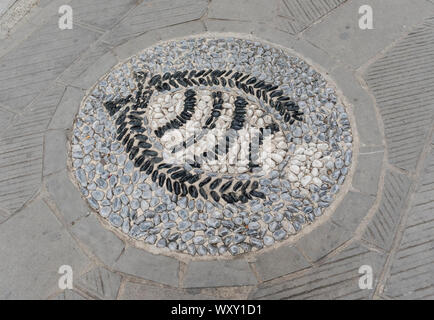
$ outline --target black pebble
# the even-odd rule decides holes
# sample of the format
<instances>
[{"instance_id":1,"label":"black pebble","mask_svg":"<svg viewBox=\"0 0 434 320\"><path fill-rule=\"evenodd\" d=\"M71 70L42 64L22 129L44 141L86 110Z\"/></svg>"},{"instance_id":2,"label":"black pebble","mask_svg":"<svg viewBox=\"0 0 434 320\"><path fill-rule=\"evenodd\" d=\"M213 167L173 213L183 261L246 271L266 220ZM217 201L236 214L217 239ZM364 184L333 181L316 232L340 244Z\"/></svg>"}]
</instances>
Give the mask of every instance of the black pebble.
<instances>
[{"instance_id":1,"label":"black pebble","mask_svg":"<svg viewBox=\"0 0 434 320\"><path fill-rule=\"evenodd\" d=\"M180 184L178 181L175 181L173 185L174 189L176 195L179 195L181 193L181 189Z\"/></svg>"},{"instance_id":2,"label":"black pebble","mask_svg":"<svg viewBox=\"0 0 434 320\"><path fill-rule=\"evenodd\" d=\"M199 187L199 192L204 199L207 200L208 198L208 196L205 190L201 187L200 189Z\"/></svg>"},{"instance_id":3,"label":"black pebble","mask_svg":"<svg viewBox=\"0 0 434 320\"><path fill-rule=\"evenodd\" d=\"M233 181L231 180L227 182L222 185L219 191L222 193L226 191L231 185Z\"/></svg>"},{"instance_id":4,"label":"black pebble","mask_svg":"<svg viewBox=\"0 0 434 320\"><path fill-rule=\"evenodd\" d=\"M186 185L183 183L181 183L181 189L182 191L181 196L186 196L188 194L188 190Z\"/></svg>"},{"instance_id":5,"label":"black pebble","mask_svg":"<svg viewBox=\"0 0 434 320\"><path fill-rule=\"evenodd\" d=\"M148 169L152 162L151 160L147 160L140 168L140 171L146 171Z\"/></svg>"},{"instance_id":6,"label":"black pebble","mask_svg":"<svg viewBox=\"0 0 434 320\"><path fill-rule=\"evenodd\" d=\"M236 191L241 188L241 186L244 184L240 181L239 181L234 185L233 190Z\"/></svg>"},{"instance_id":7,"label":"black pebble","mask_svg":"<svg viewBox=\"0 0 434 320\"><path fill-rule=\"evenodd\" d=\"M261 192L254 190L250 192L251 195L255 197L261 198L262 199L266 199L265 194Z\"/></svg>"},{"instance_id":8,"label":"black pebble","mask_svg":"<svg viewBox=\"0 0 434 320\"><path fill-rule=\"evenodd\" d=\"M203 187L204 186L211 181L211 177L208 177L206 178L199 183L199 187Z\"/></svg>"},{"instance_id":9,"label":"black pebble","mask_svg":"<svg viewBox=\"0 0 434 320\"><path fill-rule=\"evenodd\" d=\"M226 202L230 204L234 202L232 198L233 197L231 197L227 194L223 194L222 197Z\"/></svg>"},{"instance_id":10,"label":"black pebble","mask_svg":"<svg viewBox=\"0 0 434 320\"><path fill-rule=\"evenodd\" d=\"M153 172L154 166L152 163L148 168L145 173L149 175Z\"/></svg>"},{"instance_id":11,"label":"black pebble","mask_svg":"<svg viewBox=\"0 0 434 320\"><path fill-rule=\"evenodd\" d=\"M143 155L139 157L135 160L134 164L136 167L140 167L144 161L145 159L145 158Z\"/></svg>"},{"instance_id":12,"label":"black pebble","mask_svg":"<svg viewBox=\"0 0 434 320\"><path fill-rule=\"evenodd\" d=\"M157 171L159 170L155 170L152 174L152 178L151 176L153 182L155 182L157 180L159 172Z\"/></svg>"},{"instance_id":13,"label":"black pebble","mask_svg":"<svg viewBox=\"0 0 434 320\"><path fill-rule=\"evenodd\" d=\"M131 150L131 151L129 155L129 159L132 160L133 160L138 153L139 152L139 148L137 147L133 147Z\"/></svg>"},{"instance_id":14,"label":"black pebble","mask_svg":"<svg viewBox=\"0 0 434 320\"><path fill-rule=\"evenodd\" d=\"M190 186L189 186L188 190L190 195L194 198L197 198L198 196L198 192L196 187L192 185Z\"/></svg>"},{"instance_id":15,"label":"black pebble","mask_svg":"<svg viewBox=\"0 0 434 320\"><path fill-rule=\"evenodd\" d=\"M216 179L211 183L210 188L211 190L216 188L222 181L222 179L218 178Z\"/></svg>"},{"instance_id":16,"label":"black pebble","mask_svg":"<svg viewBox=\"0 0 434 320\"><path fill-rule=\"evenodd\" d=\"M191 176L188 180L188 181L190 184L194 184L196 182L200 179L200 175L198 174Z\"/></svg>"},{"instance_id":17,"label":"black pebble","mask_svg":"<svg viewBox=\"0 0 434 320\"><path fill-rule=\"evenodd\" d=\"M162 187L163 187L166 177L167 176L163 173L162 172L159 176L159 186Z\"/></svg>"},{"instance_id":18,"label":"black pebble","mask_svg":"<svg viewBox=\"0 0 434 320\"><path fill-rule=\"evenodd\" d=\"M258 181L255 181L252 183L251 190L254 190L258 188L259 186L259 185Z\"/></svg>"},{"instance_id":19,"label":"black pebble","mask_svg":"<svg viewBox=\"0 0 434 320\"><path fill-rule=\"evenodd\" d=\"M219 202L220 198L220 197L217 192L213 191L211 191L210 194L214 201Z\"/></svg>"},{"instance_id":20,"label":"black pebble","mask_svg":"<svg viewBox=\"0 0 434 320\"><path fill-rule=\"evenodd\" d=\"M250 180L249 180L245 182L241 189L243 191L247 190L247 189L250 184Z\"/></svg>"},{"instance_id":21,"label":"black pebble","mask_svg":"<svg viewBox=\"0 0 434 320\"><path fill-rule=\"evenodd\" d=\"M170 192L174 191L173 190L171 180L172 179L168 178L166 180L166 189Z\"/></svg>"}]
</instances>

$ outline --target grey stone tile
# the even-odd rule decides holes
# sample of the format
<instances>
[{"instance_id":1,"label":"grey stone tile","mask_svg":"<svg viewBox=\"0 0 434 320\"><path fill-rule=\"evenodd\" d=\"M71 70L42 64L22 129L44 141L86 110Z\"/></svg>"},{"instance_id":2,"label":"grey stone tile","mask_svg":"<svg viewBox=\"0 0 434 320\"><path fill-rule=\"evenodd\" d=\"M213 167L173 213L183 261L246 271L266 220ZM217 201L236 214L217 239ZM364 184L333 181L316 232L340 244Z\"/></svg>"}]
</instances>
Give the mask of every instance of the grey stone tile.
<instances>
[{"instance_id":1,"label":"grey stone tile","mask_svg":"<svg viewBox=\"0 0 434 320\"><path fill-rule=\"evenodd\" d=\"M364 275L359 273L359 268L364 265L372 266L373 275L373 288L377 285L385 259L385 255L370 251L357 243L350 246L334 257L325 261L320 265L310 269L308 271L286 280L281 279L261 284L252 293L249 298L253 299L282 300L342 300L371 299L374 293L373 289L360 289L359 284L359 278Z\"/></svg>"},{"instance_id":2,"label":"grey stone tile","mask_svg":"<svg viewBox=\"0 0 434 320\"><path fill-rule=\"evenodd\" d=\"M357 161L357 166L352 180L352 184L354 188L365 194L371 195L375 196L377 194L379 181L383 162L384 152L375 152L373 153L363 153L359 154Z\"/></svg>"},{"instance_id":3,"label":"grey stone tile","mask_svg":"<svg viewBox=\"0 0 434 320\"><path fill-rule=\"evenodd\" d=\"M172 39L174 38L191 36L197 34L201 33L206 31L204 25L202 21L195 20L172 26L161 28L155 31L163 41Z\"/></svg>"},{"instance_id":4,"label":"grey stone tile","mask_svg":"<svg viewBox=\"0 0 434 320\"><path fill-rule=\"evenodd\" d=\"M84 91L71 87L67 87L65 92L51 120L49 125L49 129L65 130L72 127L74 117L77 113L82 99L84 95Z\"/></svg>"},{"instance_id":5,"label":"grey stone tile","mask_svg":"<svg viewBox=\"0 0 434 320\"><path fill-rule=\"evenodd\" d=\"M116 46L113 50L119 60L122 61L150 46L161 40L161 35L157 32L147 32L147 33L134 37L129 40L121 45Z\"/></svg>"},{"instance_id":6,"label":"grey stone tile","mask_svg":"<svg viewBox=\"0 0 434 320\"><path fill-rule=\"evenodd\" d=\"M61 225L43 201L37 199L20 212L12 217L0 226L0 268L2 275L0 279L0 299L41 299L45 298L58 289L58 282L61 275L57 272L62 265L70 265L75 274L80 274L89 262L88 260L68 233Z\"/></svg>"},{"instance_id":7,"label":"grey stone tile","mask_svg":"<svg viewBox=\"0 0 434 320\"><path fill-rule=\"evenodd\" d=\"M387 145L389 163L406 171L415 171L430 129L434 115L433 90L434 80L423 71L434 70L434 58L429 53L433 50L434 28L434 17L426 20L419 26L413 28L412 32L399 41L382 57L371 65L364 76L369 87L373 93L383 122L385 138ZM420 6L413 6L420 10Z\"/></svg>"},{"instance_id":8,"label":"grey stone tile","mask_svg":"<svg viewBox=\"0 0 434 320\"><path fill-rule=\"evenodd\" d=\"M116 262L113 268L118 271L139 277L145 279L172 286L177 287L179 280L179 263L176 259L161 255L154 255L143 250L132 247L128 247Z\"/></svg>"},{"instance_id":9,"label":"grey stone tile","mask_svg":"<svg viewBox=\"0 0 434 320\"><path fill-rule=\"evenodd\" d=\"M367 215L375 200L375 196L366 195L358 192L353 192L351 191L346 194L344 198L335 211L332 215L332 220L338 224L344 227L349 231L354 232L355 230L361 222L363 218Z\"/></svg>"},{"instance_id":10,"label":"grey stone tile","mask_svg":"<svg viewBox=\"0 0 434 320\"><path fill-rule=\"evenodd\" d=\"M79 219L88 215L90 210L86 203L82 198L76 186L74 186L66 171L62 171L45 178L45 184L51 200L53 200L62 215L67 223L71 224Z\"/></svg>"},{"instance_id":11,"label":"grey stone tile","mask_svg":"<svg viewBox=\"0 0 434 320\"><path fill-rule=\"evenodd\" d=\"M97 81L99 79L113 67L118 63L118 61L112 52L108 52L103 55L97 60L90 64L86 70L78 77L70 83L74 86L87 89L91 88ZM89 63L92 61L88 61Z\"/></svg>"},{"instance_id":12,"label":"grey stone tile","mask_svg":"<svg viewBox=\"0 0 434 320\"><path fill-rule=\"evenodd\" d=\"M371 221L367 227L363 238L381 248L389 251L396 229L397 225L402 214L406 207L407 196L412 182L408 177L402 174L388 170L386 173L384 181L384 188L381 197L381 201L379 207Z\"/></svg>"},{"instance_id":13,"label":"grey stone tile","mask_svg":"<svg viewBox=\"0 0 434 320\"><path fill-rule=\"evenodd\" d=\"M62 30L52 26L57 24L57 16L56 18L39 28L28 38L11 51L0 58L0 103L13 107L17 112L20 111L49 86L64 70L69 65L97 38L98 34L88 30L76 26L71 30Z\"/></svg>"},{"instance_id":14,"label":"grey stone tile","mask_svg":"<svg viewBox=\"0 0 434 320\"><path fill-rule=\"evenodd\" d=\"M120 255L124 247L124 243L112 232L105 228L97 218L95 213L93 213L88 216L82 218L71 227L71 231L78 240L87 247L90 252L101 260L106 266L111 266Z\"/></svg>"},{"instance_id":15,"label":"grey stone tile","mask_svg":"<svg viewBox=\"0 0 434 320\"><path fill-rule=\"evenodd\" d=\"M83 275L76 281L76 285L86 292L101 299L115 300L117 297L121 281L121 276L115 273L110 271L103 267L98 267L88 272Z\"/></svg>"},{"instance_id":16,"label":"grey stone tile","mask_svg":"<svg viewBox=\"0 0 434 320\"><path fill-rule=\"evenodd\" d=\"M82 53L79 58L64 71L60 76L61 81L69 85L87 90L105 73L109 71L109 69L117 63L116 57L110 52L111 48L109 45L100 42L96 42L89 47L89 49Z\"/></svg>"},{"instance_id":17,"label":"grey stone tile","mask_svg":"<svg viewBox=\"0 0 434 320\"><path fill-rule=\"evenodd\" d=\"M390 273L384 288L384 294L388 297L396 299L423 299L430 300L434 299L434 231L434 221L433 217L434 207L434 151L432 148L425 161L418 186L413 198L408 216L406 220L401 242L391 263Z\"/></svg>"},{"instance_id":18,"label":"grey stone tile","mask_svg":"<svg viewBox=\"0 0 434 320\"><path fill-rule=\"evenodd\" d=\"M121 1L115 0L95 0L91 1L85 0L74 0L72 4L74 15L74 19L79 22L81 22L103 29L108 29L113 26L132 8L137 5L138 1L136 0L125 0Z\"/></svg>"},{"instance_id":19,"label":"grey stone tile","mask_svg":"<svg viewBox=\"0 0 434 320\"><path fill-rule=\"evenodd\" d=\"M67 161L66 136L66 132L63 130L48 130L44 136L44 154L43 175L45 176L66 169Z\"/></svg>"},{"instance_id":20,"label":"grey stone tile","mask_svg":"<svg viewBox=\"0 0 434 320\"><path fill-rule=\"evenodd\" d=\"M212 19L203 20L207 30L211 32L232 32L250 34L255 34L255 31L262 28L265 31L267 27L272 28L264 24L258 24L252 21L242 21L224 20Z\"/></svg>"},{"instance_id":21,"label":"grey stone tile","mask_svg":"<svg viewBox=\"0 0 434 320\"><path fill-rule=\"evenodd\" d=\"M275 0L270 0L266 2L259 0L241 0L237 1L225 0L221 0L217 1L212 1L209 6L208 14L208 18L213 19L244 21L267 22L273 21L273 18L277 16L279 8L279 1Z\"/></svg>"},{"instance_id":22,"label":"grey stone tile","mask_svg":"<svg viewBox=\"0 0 434 320\"><path fill-rule=\"evenodd\" d=\"M70 5L72 0L39 0L36 7L31 10L26 16L25 19L31 24L34 29L36 25L37 26L41 26L45 24L50 21L54 21L54 22L57 27L57 20L59 16L59 10L60 6L65 5Z\"/></svg>"},{"instance_id":23,"label":"grey stone tile","mask_svg":"<svg viewBox=\"0 0 434 320\"><path fill-rule=\"evenodd\" d=\"M12 119L13 119L14 115L13 113L8 111L3 108L0 107L0 115L1 113L0 120L0 132L4 131L11 123Z\"/></svg>"},{"instance_id":24,"label":"grey stone tile","mask_svg":"<svg viewBox=\"0 0 434 320\"><path fill-rule=\"evenodd\" d=\"M283 0L279 2L278 15L275 23L278 27L280 29L292 34L298 33L308 27L346 1L347 0L324 0L320 1L312 0L299 1L287 0Z\"/></svg>"},{"instance_id":25,"label":"grey stone tile","mask_svg":"<svg viewBox=\"0 0 434 320\"><path fill-rule=\"evenodd\" d=\"M0 202L4 208L8 210L12 213L21 208L27 200L33 197L40 187L42 182L43 154L43 145L44 135L43 131L47 128L50 118L63 95L64 87L60 85L56 85L46 89L46 94L37 99L27 108L25 113L15 119L10 127L1 134L0 141L0 181L5 182L0 185Z\"/></svg>"},{"instance_id":26,"label":"grey stone tile","mask_svg":"<svg viewBox=\"0 0 434 320\"><path fill-rule=\"evenodd\" d=\"M297 242L296 247L306 256L312 261L316 261L321 259L340 246L352 238L351 233L346 230L342 227L337 225L331 221L327 221L313 230L302 238Z\"/></svg>"},{"instance_id":27,"label":"grey stone tile","mask_svg":"<svg viewBox=\"0 0 434 320\"><path fill-rule=\"evenodd\" d=\"M155 286L147 284L143 284L131 282L125 282L122 293L119 297L120 300L212 300L216 299L215 297L203 294L199 292L195 293L188 292L185 290L165 287Z\"/></svg>"},{"instance_id":28,"label":"grey stone tile","mask_svg":"<svg viewBox=\"0 0 434 320\"><path fill-rule=\"evenodd\" d=\"M297 248L288 246L281 246L268 252L260 253L256 256L255 267L257 272L262 280L266 281L286 275L309 267L311 266L302 255Z\"/></svg>"},{"instance_id":29,"label":"grey stone tile","mask_svg":"<svg viewBox=\"0 0 434 320\"><path fill-rule=\"evenodd\" d=\"M0 17L10 8L15 1L16 0L6 0L1 3L0 4Z\"/></svg>"},{"instance_id":30,"label":"grey stone tile","mask_svg":"<svg viewBox=\"0 0 434 320\"><path fill-rule=\"evenodd\" d=\"M179 37L187 37L196 34L200 33L205 32L204 24L200 21L190 21L192 22L187 22L173 26L166 27L155 30L151 32L147 32L141 35L132 38L125 43L114 48L113 50L120 61L124 60L131 56L136 54L146 48L158 42L163 40L167 40Z\"/></svg>"},{"instance_id":31,"label":"grey stone tile","mask_svg":"<svg viewBox=\"0 0 434 320\"><path fill-rule=\"evenodd\" d=\"M59 294L52 298L51 300L88 300L88 298L86 297L77 292L78 291L66 289Z\"/></svg>"},{"instance_id":32,"label":"grey stone tile","mask_svg":"<svg viewBox=\"0 0 434 320\"><path fill-rule=\"evenodd\" d=\"M4 222L8 217L9 219L10 214L7 210L1 209L0 210L0 223Z\"/></svg>"},{"instance_id":33,"label":"grey stone tile","mask_svg":"<svg viewBox=\"0 0 434 320\"><path fill-rule=\"evenodd\" d=\"M168 0L148 1L143 2L127 15L114 29L103 36L104 41L114 46L117 46L138 35L165 27L177 25L182 23L196 20L202 17L205 13L209 2L205 0L178 0L174 6L173 1Z\"/></svg>"},{"instance_id":34,"label":"grey stone tile","mask_svg":"<svg viewBox=\"0 0 434 320\"><path fill-rule=\"evenodd\" d=\"M335 81L339 88L352 105L358 134L360 139L361 146L378 146L383 145L383 138L380 130L373 99L369 95L362 87L352 71L342 66L339 66L331 71L330 74Z\"/></svg>"},{"instance_id":35,"label":"grey stone tile","mask_svg":"<svg viewBox=\"0 0 434 320\"><path fill-rule=\"evenodd\" d=\"M322 70L316 70L324 74L328 74L333 76L333 71L339 63L336 59L320 48L317 47L305 40L301 38L295 40L291 42L286 41L279 44L290 47L292 49L298 54L302 55L302 58L307 60L308 62L313 63L315 68L318 68L318 64Z\"/></svg>"},{"instance_id":36,"label":"grey stone tile","mask_svg":"<svg viewBox=\"0 0 434 320\"><path fill-rule=\"evenodd\" d=\"M257 283L257 280L247 261L243 259L238 259L234 260L224 260L202 261L192 261L188 264L183 283L183 287L188 288L221 287L226 286L236 286L253 285Z\"/></svg>"},{"instance_id":37,"label":"grey stone tile","mask_svg":"<svg viewBox=\"0 0 434 320\"><path fill-rule=\"evenodd\" d=\"M381 1L369 0L353 0L345 3L330 14L304 32L303 36L316 45L320 46L332 55L340 58L343 62L356 68L360 66L368 61L395 40L399 38L401 34L411 31L411 26L422 21L423 18L431 15L434 11L433 5L425 1L418 1L417 4L404 0L385 0ZM359 19L358 10L361 5L369 5L373 8L374 30L360 30L358 21Z\"/></svg>"}]
</instances>

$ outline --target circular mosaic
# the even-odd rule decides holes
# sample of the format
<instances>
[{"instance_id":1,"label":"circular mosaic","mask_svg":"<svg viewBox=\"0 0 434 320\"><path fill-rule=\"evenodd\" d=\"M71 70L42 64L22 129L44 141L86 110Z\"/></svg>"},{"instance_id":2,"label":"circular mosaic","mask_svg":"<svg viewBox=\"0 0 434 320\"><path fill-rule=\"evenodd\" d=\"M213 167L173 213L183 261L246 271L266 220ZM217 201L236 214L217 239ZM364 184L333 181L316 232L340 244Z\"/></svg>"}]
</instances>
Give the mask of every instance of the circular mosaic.
<instances>
[{"instance_id":1,"label":"circular mosaic","mask_svg":"<svg viewBox=\"0 0 434 320\"><path fill-rule=\"evenodd\" d=\"M161 249L188 253L192 255L233 255L258 250L293 236L324 214L334 201L348 173L352 160L352 133L348 114L332 85L302 59L290 55L283 49L252 40L229 37L196 37L168 42L147 49L117 66L99 82L82 103L74 125L71 143L72 170L82 193L92 208L109 221L111 225L130 237Z\"/></svg>"}]
</instances>

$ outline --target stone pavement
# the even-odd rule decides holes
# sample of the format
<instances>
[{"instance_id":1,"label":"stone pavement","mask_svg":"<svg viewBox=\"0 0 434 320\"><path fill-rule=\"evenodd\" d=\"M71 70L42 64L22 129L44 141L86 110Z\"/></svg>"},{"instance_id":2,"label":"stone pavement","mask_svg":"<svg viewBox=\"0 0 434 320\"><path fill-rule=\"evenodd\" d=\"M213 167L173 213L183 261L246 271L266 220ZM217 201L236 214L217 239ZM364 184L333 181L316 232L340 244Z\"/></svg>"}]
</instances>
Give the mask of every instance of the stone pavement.
<instances>
[{"instance_id":1,"label":"stone pavement","mask_svg":"<svg viewBox=\"0 0 434 320\"><path fill-rule=\"evenodd\" d=\"M434 92L434 55L434 1L378 0L270 0L175 0L40 0L0 34L0 265L0 299L337 299L434 299ZM280 246L257 255L226 260L181 260L136 248L105 228L81 197L71 180L67 168L67 142L73 119L84 96L100 77L121 61L158 41L208 32L231 32L248 34L292 49L323 70L335 81L353 108L359 143L358 157L351 188L329 219L293 244ZM360 30L358 24L358 8L365 4L371 5L374 13L374 30ZM73 8L74 30L58 29L58 8L66 3ZM70 265L74 273L74 289L62 291L58 286L61 265ZM371 265L374 276L374 288L365 290L359 288L359 268L363 265ZM4 25L8 10L0 6L0 25ZM21 3L6 0L9 11Z\"/></svg>"}]
</instances>

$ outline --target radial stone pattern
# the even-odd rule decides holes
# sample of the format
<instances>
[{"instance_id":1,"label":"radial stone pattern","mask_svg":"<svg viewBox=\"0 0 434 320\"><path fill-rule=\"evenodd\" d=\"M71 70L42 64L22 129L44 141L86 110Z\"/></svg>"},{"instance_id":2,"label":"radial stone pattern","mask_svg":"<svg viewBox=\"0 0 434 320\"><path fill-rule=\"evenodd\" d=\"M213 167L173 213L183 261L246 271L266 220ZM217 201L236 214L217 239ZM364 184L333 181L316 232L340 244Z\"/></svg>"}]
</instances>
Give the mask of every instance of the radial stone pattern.
<instances>
[{"instance_id":1,"label":"radial stone pattern","mask_svg":"<svg viewBox=\"0 0 434 320\"><path fill-rule=\"evenodd\" d=\"M114 227L130 237L156 247L163 252L167 250L199 255L235 255L260 249L289 238L324 214L335 199L348 173L352 158L352 133L348 115L333 86L302 59L289 55L286 50L256 41L234 38L199 37L167 42L147 49L114 68L97 84L82 104L75 122L71 140L72 170L82 194L94 210Z\"/></svg>"}]
</instances>

